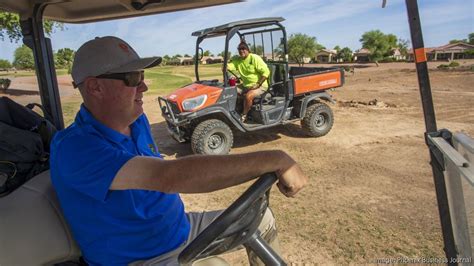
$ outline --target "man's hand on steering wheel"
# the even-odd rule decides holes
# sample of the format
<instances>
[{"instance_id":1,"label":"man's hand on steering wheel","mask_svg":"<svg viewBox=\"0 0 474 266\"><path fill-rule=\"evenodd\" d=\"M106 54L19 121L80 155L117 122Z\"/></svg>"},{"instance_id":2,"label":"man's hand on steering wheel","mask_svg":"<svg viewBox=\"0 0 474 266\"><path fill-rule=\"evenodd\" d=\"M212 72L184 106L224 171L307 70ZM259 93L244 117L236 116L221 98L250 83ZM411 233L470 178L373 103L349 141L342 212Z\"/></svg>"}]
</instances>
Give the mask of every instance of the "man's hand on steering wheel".
<instances>
[{"instance_id":1,"label":"man's hand on steering wheel","mask_svg":"<svg viewBox=\"0 0 474 266\"><path fill-rule=\"evenodd\" d=\"M281 193L288 197L292 197L302 189L308 182L308 177L304 174L299 166L290 156L286 155L286 158L280 169L276 172L279 179L277 185Z\"/></svg>"}]
</instances>

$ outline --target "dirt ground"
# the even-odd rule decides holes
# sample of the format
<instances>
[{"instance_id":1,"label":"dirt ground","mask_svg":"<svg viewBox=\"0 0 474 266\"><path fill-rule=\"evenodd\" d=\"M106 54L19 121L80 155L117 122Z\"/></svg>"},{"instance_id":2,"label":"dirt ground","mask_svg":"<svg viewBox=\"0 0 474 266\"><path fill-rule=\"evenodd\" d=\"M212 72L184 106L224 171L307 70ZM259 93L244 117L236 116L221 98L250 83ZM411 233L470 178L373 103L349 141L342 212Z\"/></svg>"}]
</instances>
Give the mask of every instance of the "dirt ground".
<instances>
[{"instance_id":1,"label":"dirt ground","mask_svg":"<svg viewBox=\"0 0 474 266\"><path fill-rule=\"evenodd\" d=\"M411 258L438 258L444 256L441 232L427 147L424 142L424 122L414 63L389 63L376 67L370 64L355 69L355 74L347 74L345 86L331 92L337 103L332 106L335 117L334 127L328 135L320 138L305 138L298 122L248 134L236 133L234 147L231 152L238 153L270 149L282 149L295 158L310 178L310 184L294 198L284 198L275 187L271 195L271 206L276 216L283 256L292 265L372 263L377 259L406 257ZM454 132L462 131L474 137L474 71L443 71L435 69L439 63L429 63L430 77L438 128L447 128ZM145 96L145 109L151 123L154 136L162 154L168 159L192 154L189 145L176 143L168 134L156 100L156 95ZM202 195L182 195L188 211L209 210L227 207L249 184ZM8 96L25 103L39 97L32 77L13 79L12 88ZM79 94L71 88L69 77L59 77L62 101L79 101ZM233 264L245 264L245 252L224 255ZM474 61L459 61L464 65L473 65Z\"/></svg>"}]
</instances>

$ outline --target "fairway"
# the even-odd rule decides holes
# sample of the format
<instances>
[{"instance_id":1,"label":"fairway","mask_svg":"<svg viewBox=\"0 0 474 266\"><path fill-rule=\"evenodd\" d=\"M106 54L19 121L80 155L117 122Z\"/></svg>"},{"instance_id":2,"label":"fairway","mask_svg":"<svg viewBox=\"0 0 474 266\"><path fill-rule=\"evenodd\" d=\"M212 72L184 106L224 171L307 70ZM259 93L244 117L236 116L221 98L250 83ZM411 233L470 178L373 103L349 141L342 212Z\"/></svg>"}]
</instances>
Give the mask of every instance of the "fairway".
<instances>
[{"instance_id":1,"label":"fairway","mask_svg":"<svg viewBox=\"0 0 474 266\"><path fill-rule=\"evenodd\" d=\"M165 95L183 86L191 83L195 81L195 76L194 65L189 66L162 66L145 70L145 77L149 89L147 94ZM222 79L221 64L215 64L211 65L200 65L199 67L200 79Z\"/></svg>"}]
</instances>

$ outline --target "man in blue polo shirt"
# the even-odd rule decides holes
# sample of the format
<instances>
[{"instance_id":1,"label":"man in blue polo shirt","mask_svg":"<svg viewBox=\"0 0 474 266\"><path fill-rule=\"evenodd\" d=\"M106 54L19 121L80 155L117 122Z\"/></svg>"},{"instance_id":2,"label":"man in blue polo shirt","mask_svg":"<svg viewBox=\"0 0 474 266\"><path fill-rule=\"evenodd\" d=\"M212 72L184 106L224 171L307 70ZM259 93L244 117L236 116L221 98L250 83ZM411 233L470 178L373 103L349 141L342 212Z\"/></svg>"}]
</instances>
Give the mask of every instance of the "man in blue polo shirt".
<instances>
[{"instance_id":1,"label":"man in blue polo shirt","mask_svg":"<svg viewBox=\"0 0 474 266\"><path fill-rule=\"evenodd\" d=\"M276 171L279 175L278 187L283 194L292 198L307 182L307 178L292 158L282 151L264 151L245 154L218 156L190 156L172 160L163 160L151 135L149 123L143 111L143 94L147 89L144 79L143 69L160 64L161 58L142 58L123 40L110 36L91 40L80 47L75 56L72 71L73 83L80 91L83 102L73 124L55 135L51 148L51 177L66 218L87 262L92 265L124 265L134 262L152 259L155 263L175 263L178 253L221 212L186 213L178 193L205 193L240 184L267 172ZM267 160L257 160L263 157Z\"/></svg>"}]
</instances>

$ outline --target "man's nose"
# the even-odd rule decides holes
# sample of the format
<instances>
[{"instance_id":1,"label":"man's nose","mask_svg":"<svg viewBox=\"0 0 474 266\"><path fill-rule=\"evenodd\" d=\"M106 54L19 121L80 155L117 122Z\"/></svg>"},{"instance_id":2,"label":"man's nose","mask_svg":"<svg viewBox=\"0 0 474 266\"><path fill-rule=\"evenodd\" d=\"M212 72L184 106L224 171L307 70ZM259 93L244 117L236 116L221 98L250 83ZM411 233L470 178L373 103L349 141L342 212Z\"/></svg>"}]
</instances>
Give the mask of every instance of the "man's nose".
<instances>
[{"instance_id":1,"label":"man's nose","mask_svg":"<svg viewBox=\"0 0 474 266\"><path fill-rule=\"evenodd\" d=\"M148 90L148 88L145 82L143 81L138 85L137 90L137 91L142 92L144 92Z\"/></svg>"}]
</instances>

